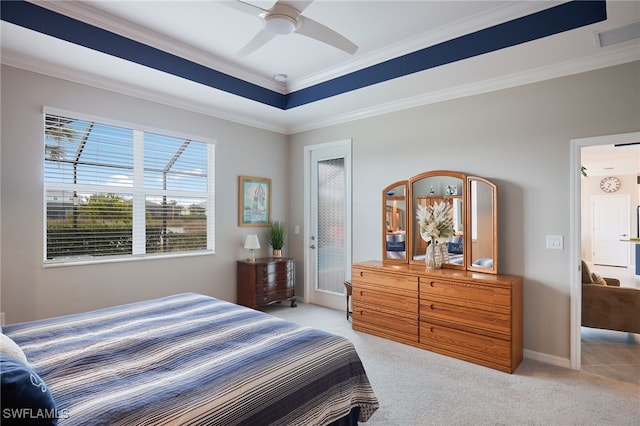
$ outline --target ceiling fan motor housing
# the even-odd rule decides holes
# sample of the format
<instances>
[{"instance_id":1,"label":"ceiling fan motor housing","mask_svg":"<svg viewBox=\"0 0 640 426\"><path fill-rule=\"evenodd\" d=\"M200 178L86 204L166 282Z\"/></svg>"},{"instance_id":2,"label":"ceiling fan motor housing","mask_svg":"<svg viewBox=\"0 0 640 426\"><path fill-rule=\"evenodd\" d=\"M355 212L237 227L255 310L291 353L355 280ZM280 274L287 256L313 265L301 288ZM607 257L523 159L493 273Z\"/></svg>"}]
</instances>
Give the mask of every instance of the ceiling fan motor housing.
<instances>
[{"instance_id":1,"label":"ceiling fan motor housing","mask_svg":"<svg viewBox=\"0 0 640 426\"><path fill-rule=\"evenodd\" d=\"M275 34L282 35L293 33L298 28L300 12L294 8L281 4L276 4L264 17L265 28L270 32Z\"/></svg>"},{"instance_id":2,"label":"ceiling fan motor housing","mask_svg":"<svg viewBox=\"0 0 640 426\"><path fill-rule=\"evenodd\" d=\"M297 29L297 21L291 17L286 15L280 14L268 14L264 19L265 27L269 32L280 35L284 35L289 34L293 32Z\"/></svg>"}]
</instances>

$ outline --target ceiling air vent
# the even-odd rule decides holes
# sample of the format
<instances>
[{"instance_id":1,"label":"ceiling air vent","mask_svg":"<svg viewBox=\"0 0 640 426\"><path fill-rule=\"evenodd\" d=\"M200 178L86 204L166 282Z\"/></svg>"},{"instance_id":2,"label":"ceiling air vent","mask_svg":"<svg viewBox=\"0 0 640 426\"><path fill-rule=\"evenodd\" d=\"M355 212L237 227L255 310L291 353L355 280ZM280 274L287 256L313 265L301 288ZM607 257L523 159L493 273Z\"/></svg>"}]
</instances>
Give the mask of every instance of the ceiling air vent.
<instances>
[{"instance_id":1,"label":"ceiling air vent","mask_svg":"<svg viewBox=\"0 0 640 426\"><path fill-rule=\"evenodd\" d=\"M630 40L640 38L640 21L638 21L624 26L599 32L596 33L597 40L600 47L604 47Z\"/></svg>"}]
</instances>

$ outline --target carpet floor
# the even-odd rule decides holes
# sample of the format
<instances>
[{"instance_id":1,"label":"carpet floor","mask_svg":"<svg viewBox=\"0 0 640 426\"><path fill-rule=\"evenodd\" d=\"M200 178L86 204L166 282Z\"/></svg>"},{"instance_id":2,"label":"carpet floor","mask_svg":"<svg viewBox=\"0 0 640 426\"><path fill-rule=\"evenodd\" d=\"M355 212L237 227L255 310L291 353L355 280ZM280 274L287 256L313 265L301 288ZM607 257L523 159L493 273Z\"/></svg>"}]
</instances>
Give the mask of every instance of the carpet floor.
<instances>
[{"instance_id":1,"label":"carpet floor","mask_svg":"<svg viewBox=\"0 0 640 426\"><path fill-rule=\"evenodd\" d=\"M513 374L504 373L363 333L354 331L344 312L299 302L296 309L284 304L277 304L264 308L265 312L302 325L322 329L350 339L358 351L380 403L380 408L366 424L371 426L484 425L637 425L640 420L640 385L596 375L585 371L576 371L525 359Z\"/></svg>"}]
</instances>

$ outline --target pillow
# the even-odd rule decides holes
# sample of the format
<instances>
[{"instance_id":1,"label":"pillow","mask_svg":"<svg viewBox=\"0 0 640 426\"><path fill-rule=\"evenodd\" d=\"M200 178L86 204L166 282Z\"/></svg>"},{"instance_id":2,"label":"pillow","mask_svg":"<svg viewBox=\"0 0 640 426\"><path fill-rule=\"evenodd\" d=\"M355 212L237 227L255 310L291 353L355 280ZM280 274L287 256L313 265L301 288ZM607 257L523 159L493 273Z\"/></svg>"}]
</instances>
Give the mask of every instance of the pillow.
<instances>
[{"instance_id":1,"label":"pillow","mask_svg":"<svg viewBox=\"0 0 640 426\"><path fill-rule=\"evenodd\" d=\"M584 260L582 260L581 265L582 279L582 283L586 283L587 284L592 283L592 280L591 273L587 264Z\"/></svg>"},{"instance_id":2,"label":"pillow","mask_svg":"<svg viewBox=\"0 0 640 426\"><path fill-rule=\"evenodd\" d=\"M605 279L597 273L593 272L591 275L591 279L594 284L604 285L606 286L607 284Z\"/></svg>"},{"instance_id":3,"label":"pillow","mask_svg":"<svg viewBox=\"0 0 640 426\"><path fill-rule=\"evenodd\" d=\"M29 367L16 359L0 353L0 366L2 405L2 423L10 425L57 425L57 412L55 402L48 388L40 377Z\"/></svg>"},{"instance_id":4,"label":"pillow","mask_svg":"<svg viewBox=\"0 0 640 426\"><path fill-rule=\"evenodd\" d=\"M463 244L461 243L447 242L447 250L449 253L456 254L462 254L463 252Z\"/></svg>"},{"instance_id":5,"label":"pillow","mask_svg":"<svg viewBox=\"0 0 640 426\"><path fill-rule=\"evenodd\" d=\"M20 347L9 337L3 334L0 334L0 352L18 360L25 364L29 364L26 356Z\"/></svg>"}]
</instances>

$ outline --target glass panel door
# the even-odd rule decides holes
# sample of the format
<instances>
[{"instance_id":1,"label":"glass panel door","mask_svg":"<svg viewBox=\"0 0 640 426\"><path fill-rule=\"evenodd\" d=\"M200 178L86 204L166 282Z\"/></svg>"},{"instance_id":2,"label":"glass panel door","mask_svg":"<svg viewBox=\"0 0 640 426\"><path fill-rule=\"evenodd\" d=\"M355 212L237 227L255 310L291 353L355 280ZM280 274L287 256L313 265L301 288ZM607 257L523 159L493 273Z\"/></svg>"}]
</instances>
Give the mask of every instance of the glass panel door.
<instances>
[{"instance_id":1,"label":"glass panel door","mask_svg":"<svg viewBox=\"0 0 640 426\"><path fill-rule=\"evenodd\" d=\"M344 290L345 250L345 202L344 198L345 190L345 181L344 158L335 158L317 162L318 197L317 202L317 266L318 272L316 286L316 290L343 294Z\"/></svg>"},{"instance_id":2,"label":"glass panel door","mask_svg":"<svg viewBox=\"0 0 640 426\"><path fill-rule=\"evenodd\" d=\"M307 148L309 162L308 175L309 189L307 249L305 301L337 309L345 309L345 292L344 281L350 279L351 267L351 260L350 157L350 141L332 143L314 146Z\"/></svg>"}]
</instances>

